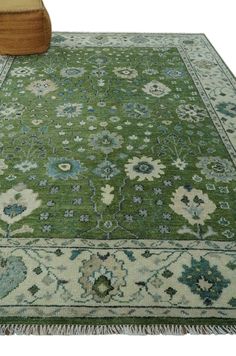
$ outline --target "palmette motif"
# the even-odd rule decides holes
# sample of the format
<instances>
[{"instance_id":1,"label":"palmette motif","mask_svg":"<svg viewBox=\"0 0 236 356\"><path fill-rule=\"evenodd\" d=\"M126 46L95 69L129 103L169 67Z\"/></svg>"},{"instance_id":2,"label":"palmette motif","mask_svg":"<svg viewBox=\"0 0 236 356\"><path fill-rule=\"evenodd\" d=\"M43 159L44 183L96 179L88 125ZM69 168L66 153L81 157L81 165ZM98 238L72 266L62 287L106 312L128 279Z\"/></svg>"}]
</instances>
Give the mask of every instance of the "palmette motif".
<instances>
[{"instance_id":1,"label":"palmette motif","mask_svg":"<svg viewBox=\"0 0 236 356\"><path fill-rule=\"evenodd\" d=\"M216 62L215 53L202 35L105 35L55 34L50 51L42 56L7 58L0 61L0 241L0 316L29 317L53 316L56 312L59 317L165 317L208 318L236 317L236 295L235 290L236 248L236 131L235 86L231 82L229 73Z\"/></svg>"}]
</instances>

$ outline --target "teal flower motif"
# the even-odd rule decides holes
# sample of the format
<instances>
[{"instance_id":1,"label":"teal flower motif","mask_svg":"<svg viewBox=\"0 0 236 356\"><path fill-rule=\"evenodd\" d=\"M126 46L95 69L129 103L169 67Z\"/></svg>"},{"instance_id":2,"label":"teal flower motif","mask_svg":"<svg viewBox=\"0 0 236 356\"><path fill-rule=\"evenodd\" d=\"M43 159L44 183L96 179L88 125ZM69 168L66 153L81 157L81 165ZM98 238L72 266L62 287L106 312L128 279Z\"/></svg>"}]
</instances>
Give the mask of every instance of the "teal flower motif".
<instances>
[{"instance_id":1,"label":"teal flower motif","mask_svg":"<svg viewBox=\"0 0 236 356\"><path fill-rule=\"evenodd\" d=\"M185 72L181 69L167 68L164 71L165 75L168 77L173 78L171 79L176 79L183 78L185 76Z\"/></svg>"},{"instance_id":2,"label":"teal flower motif","mask_svg":"<svg viewBox=\"0 0 236 356\"><path fill-rule=\"evenodd\" d=\"M121 172L119 171L121 170L117 169L116 165L109 161L104 161L98 165L93 171L95 174L96 175L107 180L109 180Z\"/></svg>"},{"instance_id":3,"label":"teal flower motif","mask_svg":"<svg viewBox=\"0 0 236 356\"><path fill-rule=\"evenodd\" d=\"M18 287L20 283L21 283L25 280L27 272L27 269L21 257L11 256L7 258L4 258L0 257L0 299L1 299L5 297L11 292Z\"/></svg>"},{"instance_id":4,"label":"teal flower motif","mask_svg":"<svg viewBox=\"0 0 236 356\"><path fill-rule=\"evenodd\" d=\"M221 113L232 118L234 118L236 115L236 104L231 102L222 102L217 105L217 110Z\"/></svg>"},{"instance_id":5,"label":"teal flower motif","mask_svg":"<svg viewBox=\"0 0 236 356\"><path fill-rule=\"evenodd\" d=\"M84 68L80 67L66 67L68 68L63 68L60 73L62 77L69 78L77 78L83 76L86 71Z\"/></svg>"},{"instance_id":6,"label":"teal flower motif","mask_svg":"<svg viewBox=\"0 0 236 356\"><path fill-rule=\"evenodd\" d=\"M201 256L200 261L198 261L192 258L190 267L186 265L183 266L184 270L181 277L178 280L182 283L188 286L194 294L198 294L203 301L204 305L212 305L213 301L217 300L220 296L224 288L226 288L230 283L230 281L224 278L220 272L218 271L217 266L210 266L209 262Z\"/></svg>"},{"instance_id":7,"label":"teal flower motif","mask_svg":"<svg viewBox=\"0 0 236 356\"><path fill-rule=\"evenodd\" d=\"M36 169L38 167L37 163L26 160L27 161L24 161L15 165L14 168L15 168L19 170L24 173L25 173L33 169Z\"/></svg>"},{"instance_id":8,"label":"teal flower motif","mask_svg":"<svg viewBox=\"0 0 236 356\"><path fill-rule=\"evenodd\" d=\"M89 139L89 145L93 147L93 149L98 150L106 154L112 153L114 149L120 149L123 143L123 140L122 136L115 133L113 133L109 132L111 131L105 130L101 132L96 134L92 134Z\"/></svg>"},{"instance_id":9,"label":"teal flower motif","mask_svg":"<svg viewBox=\"0 0 236 356\"><path fill-rule=\"evenodd\" d=\"M77 179L78 174L82 171L81 163L77 160L64 158L56 158L50 157L47 166L47 173L49 177L56 179L61 179L66 180L69 178Z\"/></svg>"},{"instance_id":10,"label":"teal flower motif","mask_svg":"<svg viewBox=\"0 0 236 356\"><path fill-rule=\"evenodd\" d=\"M150 117L150 113L148 107L144 105L137 103L128 103L123 106L123 107L125 111L129 117L137 119L148 118Z\"/></svg>"},{"instance_id":11,"label":"teal flower motif","mask_svg":"<svg viewBox=\"0 0 236 356\"><path fill-rule=\"evenodd\" d=\"M61 43L65 41L65 37L64 37L60 35L57 34L53 35L52 39L52 43L56 43L54 44L58 43Z\"/></svg>"},{"instance_id":12,"label":"teal flower motif","mask_svg":"<svg viewBox=\"0 0 236 356\"><path fill-rule=\"evenodd\" d=\"M38 197L38 193L34 193L33 190L29 189L22 183L21 183L4 192L0 194L0 219L9 225L13 225L13 224L30 215L36 209L41 205L41 200L37 199Z\"/></svg>"},{"instance_id":13,"label":"teal flower motif","mask_svg":"<svg viewBox=\"0 0 236 356\"><path fill-rule=\"evenodd\" d=\"M57 117L64 117L68 119L70 119L78 117L82 112L83 104L79 103L65 103L65 104L58 106L56 110L57 114Z\"/></svg>"},{"instance_id":14,"label":"teal flower motif","mask_svg":"<svg viewBox=\"0 0 236 356\"><path fill-rule=\"evenodd\" d=\"M201 169L201 173L206 176L207 179L213 179L217 182L222 182L226 183L236 179L236 171L232 163L232 162L227 159L219 157L215 157L211 156L209 157L199 157L198 159L198 163L196 163L196 167Z\"/></svg>"},{"instance_id":15,"label":"teal flower motif","mask_svg":"<svg viewBox=\"0 0 236 356\"><path fill-rule=\"evenodd\" d=\"M5 215L7 215L11 217L14 217L19 215L23 213L27 208L21 205L15 204L11 205L9 205L3 209Z\"/></svg>"}]
</instances>

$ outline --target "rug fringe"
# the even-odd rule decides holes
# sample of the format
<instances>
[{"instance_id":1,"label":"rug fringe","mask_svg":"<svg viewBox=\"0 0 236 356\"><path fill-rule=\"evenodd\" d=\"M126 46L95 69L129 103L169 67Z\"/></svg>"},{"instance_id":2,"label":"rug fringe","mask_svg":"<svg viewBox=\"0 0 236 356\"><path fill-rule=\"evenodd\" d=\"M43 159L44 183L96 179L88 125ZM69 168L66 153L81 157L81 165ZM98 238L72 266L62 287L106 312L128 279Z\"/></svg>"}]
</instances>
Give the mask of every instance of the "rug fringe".
<instances>
[{"instance_id":1,"label":"rug fringe","mask_svg":"<svg viewBox=\"0 0 236 356\"><path fill-rule=\"evenodd\" d=\"M236 325L226 325L222 326L210 325L94 325L25 325L27 324L17 325L12 324L10 325L6 324L4 325L0 325L0 335L110 335L114 334L133 335L183 335L187 334L196 335L208 335L213 334L217 335L236 334Z\"/></svg>"}]
</instances>

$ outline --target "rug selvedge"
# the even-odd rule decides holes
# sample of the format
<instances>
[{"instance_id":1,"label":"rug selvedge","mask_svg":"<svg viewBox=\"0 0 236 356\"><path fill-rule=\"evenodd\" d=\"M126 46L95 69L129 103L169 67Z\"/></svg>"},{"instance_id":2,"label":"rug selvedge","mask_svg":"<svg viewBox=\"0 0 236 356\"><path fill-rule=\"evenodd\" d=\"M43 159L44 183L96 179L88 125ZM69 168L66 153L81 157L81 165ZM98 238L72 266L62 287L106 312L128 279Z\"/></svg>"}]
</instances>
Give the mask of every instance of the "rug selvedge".
<instances>
[{"instance_id":1,"label":"rug selvedge","mask_svg":"<svg viewBox=\"0 0 236 356\"><path fill-rule=\"evenodd\" d=\"M47 55L15 58L0 57L0 123L1 127L0 160L1 189L0 198L0 319L2 324L29 323L32 318L44 326L46 319L53 321L83 319L85 325L107 318L109 325L130 324L158 325L158 320L165 320L161 324L187 325L198 319L198 325L233 325L236 304L235 283L236 256L235 225L236 191L235 80L203 35L105 34L54 34L52 46Z\"/></svg>"}]
</instances>

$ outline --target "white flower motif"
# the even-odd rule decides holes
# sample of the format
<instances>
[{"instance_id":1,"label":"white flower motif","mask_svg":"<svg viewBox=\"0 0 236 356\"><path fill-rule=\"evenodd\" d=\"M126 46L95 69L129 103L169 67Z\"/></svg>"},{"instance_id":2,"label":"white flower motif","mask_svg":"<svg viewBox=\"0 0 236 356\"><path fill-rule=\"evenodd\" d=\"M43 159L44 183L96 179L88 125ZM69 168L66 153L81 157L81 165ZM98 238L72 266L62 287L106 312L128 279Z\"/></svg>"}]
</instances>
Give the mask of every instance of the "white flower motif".
<instances>
[{"instance_id":1,"label":"white flower motif","mask_svg":"<svg viewBox=\"0 0 236 356\"><path fill-rule=\"evenodd\" d=\"M68 145L69 143L69 141L67 140L65 140L63 141L62 142L63 145Z\"/></svg>"},{"instance_id":2,"label":"white flower motif","mask_svg":"<svg viewBox=\"0 0 236 356\"><path fill-rule=\"evenodd\" d=\"M5 171L8 167L8 165L6 164L4 159L0 159L0 175L3 175L4 173L4 169Z\"/></svg>"},{"instance_id":3,"label":"white flower motif","mask_svg":"<svg viewBox=\"0 0 236 356\"><path fill-rule=\"evenodd\" d=\"M179 158L176 159L176 160L172 162L172 165L179 169L179 170L183 171L186 167L188 164L184 161Z\"/></svg>"},{"instance_id":4,"label":"white flower motif","mask_svg":"<svg viewBox=\"0 0 236 356\"><path fill-rule=\"evenodd\" d=\"M13 175L10 175L5 178L7 181L12 181L16 179L17 177Z\"/></svg>"},{"instance_id":5,"label":"white flower motif","mask_svg":"<svg viewBox=\"0 0 236 356\"><path fill-rule=\"evenodd\" d=\"M57 90L57 85L53 82L50 80L39 80L33 82L25 88L30 91L35 95L38 96L44 96L49 93L54 91Z\"/></svg>"},{"instance_id":6,"label":"white flower motif","mask_svg":"<svg viewBox=\"0 0 236 356\"><path fill-rule=\"evenodd\" d=\"M105 81L103 79L99 79L101 80L98 80L98 86L103 87L105 85Z\"/></svg>"},{"instance_id":7,"label":"white flower motif","mask_svg":"<svg viewBox=\"0 0 236 356\"><path fill-rule=\"evenodd\" d=\"M43 120L38 119L34 119L33 121L32 119L32 124L36 126L38 126L42 124L43 122Z\"/></svg>"},{"instance_id":8,"label":"white flower motif","mask_svg":"<svg viewBox=\"0 0 236 356\"><path fill-rule=\"evenodd\" d=\"M192 176L192 179L197 182L201 182L202 181L202 177L199 176L195 174L195 175Z\"/></svg>"},{"instance_id":9,"label":"white flower motif","mask_svg":"<svg viewBox=\"0 0 236 356\"><path fill-rule=\"evenodd\" d=\"M22 104L16 103L2 103L4 104L0 104L0 120L2 119L6 119L6 120L19 118L23 113L25 109L25 108Z\"/></svg>"},{"instance_id":10,"label":"white flower motif","mask_svg":"<svg viewBox=\"0 0 236 356\"><path fill-rule=\"evenodd\" d=\"M63 68L60 73L62 77L71 78L77 78L83 76L86 71L84 68L80 67L66 67L68 68Z\"/></svg>"},{"instance_id":11,"label":"white flower motif","mask_svg":"<svg viewBox=\"0 0 236 356\"><path fill-rule=\"evenodd\" d=\"M19 170L24 173L28 172L29 171L38 167L37 163L36 163L29 161L24 161L20 163L15 165L14 168L18 169Z\"/></svg>"},{"instance_id":12,"label":"white flower motif","mask_svg":"<svg viewBox=\"0 0 236 356\"><path fill-rule=\"evenodd\" d=\"M149 75L154 75L158 73L157 70L156 70L152 68L147 68L149 69L145 69L143 72L144 74Z\"/></svg>"},{"instance_id":13,"label":"white flower motif","mask_svg":"<svg viewBox=\"0 0 236 356\"><path fill-rule=\"evenodd\" d=\"M143 156L140 158L136 157L132 157L134 158L128 160L128 162L125 166L125 170L128 177L132 180L138 177L138 181L142 181L146 179L149 181L153 181L154 178L159 178L165 172L162 170L166 168L166 166L162 164L160 160L154 160L150 157Z\"/></svg>"},{"instance_id":14,"label":"white flower motif","mask_svg":"<svg viewBox=\"0 0 236 356\"><path fill-rule=\"evenodd\" d=\"M10 225L15 223L19 221L32 213L32 211L39 207L41 204L41 200L38 200L38 193L34 193L32 189L27 189L25 185L21 183L8 190L4 193L0 194L0 219Z\"/></svg>"},{"instance_id":15,"label":"white flower motif","mask_svg":"<svg viewBox=\"0 0 236 356\"><path fill-rule=\"evenodd\" d=\"M31 67L25 66L22 66L15 68L9 73L13 76L18 77L25 77L33 75L35 73L35 69Z\"/></svg>"},{"instance_id":16,"label":"white flower motif","mask_svg":"<svg viewBox=\"0 0 236 356\"><path fill-rule=\"evenodd\" d=\"M180 120L190 122L197 123L204 120L208 115L205 109L200 107L196 105L188 104L182 104L177 108L176 112Z\"/></svg>"},{"instance_id":17,"label":"white flower motif","mask_svg":"<svg viewBox=\"0 0 236 356\"><path fill-rule=\"evenodd\" d=\"M172 90L169 88L165 85L161 83L156 80L153 80L145 85L142 90L146 93L152 96L157 97L161 97L166 95Z\"/></svg>"},{"instance_id":18,"label":"white flower motif","mask_svg":"<svg viewBox=\"0 0 236 356\"><path fill-rule=\"evenodd\" d=\"M109 118L110 121L114 123L117 122L121 121L120 120L120 118L116 116L113 116Z\"/></svg>"},{"instance_id":19,"label":"white flower motif","mask_svg":"<svg viewBox=\"0 0 236 356\"><path fill-rule=\"evenodd\" d=\"M214 179L217 182L229 182L233 180L236 180L236 170L233 165L232 162L227 159L223 159L219 157L201 157L200 156L199 161L196 165L197 167L201 169L201 173L206 176L206 178L210 179Z\"/></svg>"},{"instance_id":20,"label":"white flower motif","mask_svg":"<svg viewBox=\"0 0 236 356\"><path fill-rule=\"evenodd\" d=\"M101 101L97 103L97 106L100 107L106 107L106 103L103 101Z\"/></svg>"},{"instance_id":21,"label":"white flower motif","mask_svg":"<svg viewBox=\"0 0 236 356\"><path fill-rule=\"evenodd\" d=\"M56 110L57 112L57 117L65 117L69 119L74 118L79 116L82 112L83 105L79 103L65 103L65 104L58 106Z\"/></svg>"},{"instance_id":22,"label":"white flower motif","mask_svg":"<svg viewBox=\"0 0 236 356\"><path fill-rule=\"evenodd\" d=\"M128 137L130 138L128 139L133 140L137 140L139 138L135 135L132 135Z\"/></svg>"},{"instance_id":23,"label":"white flower motif","mask_svg":"<svg viewBox=\"0 0 236 356\"><path fill-rule=\"evenodd\" d=\"M183 216L191 225L197 224L200 225L204 225L205 220L211 219L209 215L213 213L216 209L216 205L210 200L207 194L205 194L200 190L195 189L191 188L190 189L183 187L179 187L175 192L171 200L173 204L169 205L172 210L179 215Z\"/></svg>"},{"instance_id":24,"label":"white flower motif","mask_svg":"<svg viewBox=\"0 0 236 356\"><path fill-rule=\"evenodd\" d=\"M78 135L74 138L74 141L78 143L82 141L84 139Z\"/></svg>"},{"instance_id":25,"label":"white flower motif","mask_svg":"<svg viewBox=\"0 0 236 356\"><path fill-rule=\"evenodd\" d=\"M100 121L100 126L103 127L109 126L108 125L108 123L104 121L102 121L101 123Z\"/></svg>"},{"instance_id":26,"label":"white flower motif","mask_svg":"<svg viewBox=\"0 0 236 356\"><path fill-rule=\"evenodd\" d=\"M138 73L136 69L133 69L129 67L116 67L113 71L116 75L118 77L124 79L133 79L137 77L138 75Z\"/></svg>"},{"instance_id":27,"label":"white flower motif","mask_svg":"<svg viewBox=\"0 0 236 356\"><path fill-rule=\"evenodd\" d=\"M162 120L162 123L167 126L171 125L172 123L172 121L170 120Z\"/></svg>"}]
</instances>

